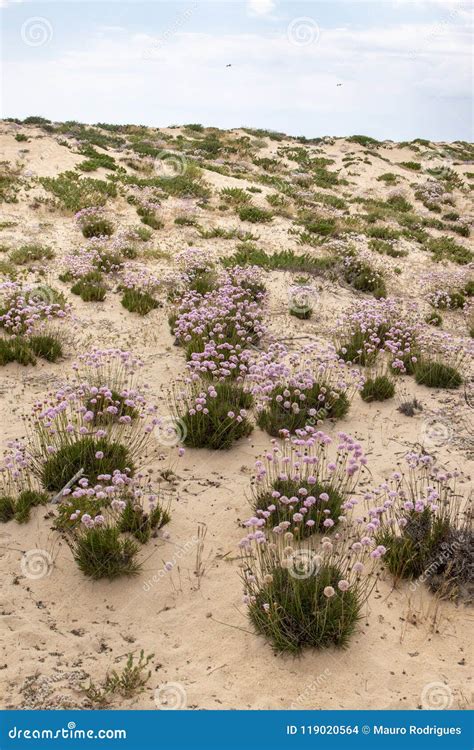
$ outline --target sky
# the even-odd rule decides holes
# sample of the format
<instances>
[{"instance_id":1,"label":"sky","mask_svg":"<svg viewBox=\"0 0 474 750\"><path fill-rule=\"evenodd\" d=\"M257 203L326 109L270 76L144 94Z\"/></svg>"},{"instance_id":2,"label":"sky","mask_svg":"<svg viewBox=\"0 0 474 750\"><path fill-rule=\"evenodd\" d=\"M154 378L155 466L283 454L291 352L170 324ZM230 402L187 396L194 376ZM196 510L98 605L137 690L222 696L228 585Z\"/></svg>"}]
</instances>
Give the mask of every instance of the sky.
<instances>
[{"instance_id":1,"label":"sky","mask_svg":"<svg viewBox=\"0 0 474 750\"><path fill-rule=\"evenodd\" d=\"M472 81L472 4L461 0L368 0L359 3L348 0L307 1L293 0L158 0L123 2L117 0L71 1L0 0L2 29L0 110L2 117L44 116L55 121L130 123L159 127L193 122L223 128L244 126L269 129L307 136L366 134L379 139L408 140L420 137L436 140L473 140Z\"/></svg>"}]
</instances>

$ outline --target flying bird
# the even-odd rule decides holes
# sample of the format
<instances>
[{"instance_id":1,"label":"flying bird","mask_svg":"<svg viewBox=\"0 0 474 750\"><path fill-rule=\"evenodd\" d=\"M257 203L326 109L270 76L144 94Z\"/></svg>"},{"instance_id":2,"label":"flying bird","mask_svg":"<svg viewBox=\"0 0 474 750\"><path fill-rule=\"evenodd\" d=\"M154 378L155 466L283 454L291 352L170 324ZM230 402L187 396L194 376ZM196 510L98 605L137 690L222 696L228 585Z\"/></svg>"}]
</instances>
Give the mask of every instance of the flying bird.
<instances>
[{"instance_id":1,"label":"flying bird","mask_svg":"<svg viewBox=\"0 0 474 750\"><path fill-rule=\"evenodd\" d=\"M232 64L228 64L227 63L226 68L228 68L232 67Z\"/></svg>"},{"instance_id":2,"label":"flying bird","mask_svg":"<svg viewBox=\"0 0 474 750\"><path fill-rule=\"evenodd\" d=\"M342 86L342 83L339 83L335 85L338 87Z\"/></svg>"}]
</instances>

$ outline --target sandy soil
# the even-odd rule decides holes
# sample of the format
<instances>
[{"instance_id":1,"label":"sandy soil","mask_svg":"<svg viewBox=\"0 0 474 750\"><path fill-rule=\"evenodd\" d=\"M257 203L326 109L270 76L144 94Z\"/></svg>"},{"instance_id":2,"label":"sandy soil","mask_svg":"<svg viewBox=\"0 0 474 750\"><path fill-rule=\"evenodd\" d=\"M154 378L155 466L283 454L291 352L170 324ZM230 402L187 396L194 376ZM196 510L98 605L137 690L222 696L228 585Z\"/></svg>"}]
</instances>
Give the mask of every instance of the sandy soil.
<instances>
[{"instance_id":1,"label":"sandy soil","mask_svg":"<svg viewBox=\"0 0 474 750\"><path fill-rule=\"evenodd\" d=\"M450 687L453 708L468 708L472 693L469 638L472 610L436 599L421 586L402 585L395 591L389 576L380 580L348 651L307 652L299 659L274 655L269 645L251 632L242 601L237 544L243 533L239 523L249 515L249 481L256 456L269 442L259 429L227 453L188 450L176 468L178 481L168 541L152 540L142 550L143 570L136 579L91 583L77 570L68 547L52 529L52 509L36 508L28 525L11 522L0 526L1 614L0 690L3 707L44 708L89 705L77 687L90 679L100 683L108 670L122 667L129 651L154 653L151 677L143 693L130 700L115 700L110 707L155 708L155 689L160 687L163 704L177 696L184 707L202 709L229 708L273 709L286 708L420 708L425 685L441 683ZM40 363L33 369L10 364L0 370L0 420L3 442L25 434L21 418L38 397L60 384L76 355L93 345L129 347L145 361L144 376L162 413L167 414L166 393L170 380L183 372L184 361L169 332L166 309L155 310L142 320L122 309L117 295L109 293L105 303L85 303L68 293L75 315L65 359L60 365ZM344 421L324 427L331 435L342 429L363 441L376 482L382 480L406 451L420 442L426 420L433 416L449 422L452 439L437 450L440 461L463 471L462 489L467 495L473 470L472 413L465 405L463 392L432 391L416 385L412 378L401 381L396 398L382 405L365 404L358 396ZM356 298L356 293L325 280L317 280L317 303L313 319L303 324L287 315L289 275L269 274L270 303L266 314L270 331L297 346L306 341L330 339L336 316ZM30 240L52 245L59 256L80 244L81 238L72 217L48 211L45 206L34 207L35 188L14 204L3 205L3 220L19 223L2 231L1 242L10 246ZM82 158L47 136L20 143L14 141L15 125L4 123L0 132L1 158L13 163L19 158L31 175L46 176L73 168ZM391 164L380 159L350 167L353 194L382 196L386 190L376 177L390 170L402 176L408 194L420 177L392 164L413 159L413 151L388 143L380 152ZM157 233L152 245L172 254L189 244L214 248L217 255L233 252L235 243L224 240L201 240L193 227L176 227L171 220L179 202L170 199L165 206L169 216L165 229ZM426 253L411 247L409 258L385 258L389 293L409 297L419 295L418 276L430 264ZM290 221L277 217L270 226L258 227L259 246L269 250L298 246L288 231ZM21 566L22 554L31 549L47 550L54 562L48 575L35 581L24 576ZM341 139L322 147L340 168L344 154L363 150ZM199 221L205 226L236 226L237 218L200 210ZM396 410L401 400L415 396L422 402L425 411L409 420ZM121 226L136 224L136 213L121 199L114 202L114 217ZM217 190L226 185L244 186L251 183L207 171L204 178ZM49 263L46 276L67 293L69 287L57 281L57 264ZM453 330L460 324L455 312L446 315L446 328ZM158 576L168 559L176 563L169 574ZM273 155L278 144L270 142L263 155ZM459 206L469 211L465 197L459 195ZM265 187L254 202L264 205ZM463 165L459 171L472 171L472 166ZM402 269L401 276L393 273L394 266ZM45 136L30 127L28 133ZM158 268L163 261L149 263Z\"/></svg>"}]
</instances>

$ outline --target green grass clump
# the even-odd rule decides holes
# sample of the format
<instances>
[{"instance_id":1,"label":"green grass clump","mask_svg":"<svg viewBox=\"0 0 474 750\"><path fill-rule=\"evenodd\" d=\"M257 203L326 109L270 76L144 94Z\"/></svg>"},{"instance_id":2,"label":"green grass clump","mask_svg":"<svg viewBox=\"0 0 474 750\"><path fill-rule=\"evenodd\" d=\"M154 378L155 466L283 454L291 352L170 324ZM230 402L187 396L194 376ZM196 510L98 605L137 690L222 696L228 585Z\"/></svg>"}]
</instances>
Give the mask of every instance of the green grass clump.
<instances>
[{"instance_id":1,"label":"green grass clump","mask_svg":"<svg viewBox=\"0 0 474 750\"><path fill-rule=\"evenodd\" d=\"M127 448L120 443L111 441L106 438L95 439L87 436L77 440L63 445L58 451L47 458L41 465L39 474L42 485L46 490L53 492L59 492L73 476L83 469L84 475L93 486L97 481L97 477L101 474L112 474L117 469L123 472L128 468L133 474L133 465ZM102 458L95 457L100 452L104 454Z\"/></svg>"},{"instance_id":2,"label":"green grass clump","mask_svg":"<svg viewBox=\"0 0 474 750\"><path fill-rule=\"evenodd\" d=\"M430 313L425 317L425 322L432 326L437 327L441 327L442 325L442 317L438 312L434 311Z\"/></svg>"},{"instance_id":3,"label":"green grass clump","mask_svg":"<svg viewBox=\"0 0 474 750\"><path fill-rule=\"evenodd\" d=\"M77 167L80 171L87 172L95 171L100 168L102 168L113 171L118 169L115 159L111 155L99 152L91 145L89 144L81 148L80 154L87 157L85 161L81 162Z\"/></svg>"},{"instance_id":4,"label":"green grass clump","mask_svg":"<svg viewBox=\"0 0 474 750\"><path fill-rule=\"evenodd\" d=\"M396 174L392 173L385 173L377 177L377 181L385 182L388 185L394 185L398 183L399 179L399 178Z\"/></svg>"},{"instance_id":5,"label":"green grass clump","mask_svg":"<svg viewBox=\"0 0 474 750\"><path fill-rule=\"evenodd\" d=\"M184 415L180 415L180 420L184 435L183 441L186 446L194 448L207 448L215 450L225 450L230 448L234 442L249 435L253 429L253 425L246 416L239 422L236 418L240 411L248 409L254 404L252 395L244 391L241 387L227 383L216 383L215 388L218 397L207 399L208 415L199 410L192 414L189 408ZM228 417L229 413L236 414L232 417Z\"/></svg>"},{"instance_id":6,"label":"green grass clump","mask_svg":"<svg viewBox=\"0 0 474 750\"><path fill-rule=\"evenodd\" d=\"M220 197L225 203L239 208L243 206L251 204L251 196L244 189L228 187L224 188L220 191Z\"/></svg>"},{"instance_id":7,"label":"green grass clump","mask_svg":"<svg viewBox=\"0 0 474 750\"><path fill-rule=\"evenodd\" d=\"M368 378L365 382L360 394L362 399L367 402L382 401L392 398L395 392L395 388L391 379L384 375L380 375L373 378Z\"/></svg>"},{"instance_id":8,"label":"green grass clump","mask_svg":"<svg viewBox=\"0 0 474 750\"><path fill-rule=\"evenodd\" d=\"M70 171L59 174L57 178L46 177L40 178L40 182L47 191L52 193L59 202L62 208L76 213L82 209L97 206L104 206L109 197L117 197L117 190L116 186L113 182L81 177L77 173Z\"/></svg>"},{"instance_id":9,"label":"green grass clump","mask_svg":"<svg viewBox=\"0 0 474 750\"><path fill-rule=\"evenodd\" d=\"M388 255L391 257L404 257L408 254L406 250L399 250L394 247L393 244L385 240L377 239L374 238L369 240L369 248L379 253L379 254Z\"/></svg>"},{"instance_id":10,"label":"green grass clump","mask_svg":"<svg viewBox=\"0 0 474 750\"><path fill-rule=\"evenodd\" d=\"M457 389L463 382L461 374L456 368L437 361L426 358L422 358L414 365L414 373L416 382L420 385L424 385L430 388Z\"/></svg>"},{"instance_id":11,"label":"green grass clump","mask_svg":"<svg viewBox=\"0 0 474 750\"><path fill-rule=\"evenodd\" d=\"M153 533L157 531L168 523L170 519L169 513L158 504L150 513L146 513L140 506L135 504L133 500L129 500L122 512L118 525L119 530L124 533L131 533L140 543L144 544L149 540Z\"/></svg>"},{"instance_id":12,"label":"green grass clump","mask_svg":"<svg viewBox=\"0 0 474 750\"><path fill-rule=\"evenodd\" d=\"M407 169L414 171L419 171L422 169L422 165L420 163L412 161L406 161L408 162L403 162L399 163L399 166L401 166Z\"/></svg>"},{"instance_id":13,"label":"green grass clump","mask_svg":"<svg viewBox=\"0 0 474 750\"><path fill-rule=\"evenodd\" d=\"M327 237L336 234L337 230L337 220L331 217L313 216L303 217L303 224L307 232L325 237Z\"/></svg>"},{"instance_id":14,"label":"green grass clump","mask_svg":"<svg viewBox=\"0 0 474 750\"><path fill-rule=\"evenodd\" d=\"M15 336L10 339L0 338L0 366L4 366L15 361L24 366L36 364L36 359L26 340L19 336Z\"/></svg>"},{"instance_id":15,"label":"green grass clump","mask_svg":"<svg viewBox=\"0 0 474 750\"><path fill-rule=\"evenodd\" d=\"M411 211L413 208L411 204L401 195L393 195L388 198L386 202L391 209L405 213Z\"/></svg>"},{"instance_id":16,"label":"green grass clump","mask_svg":"<svg viewBox=\"0 0 474 750\"><path fill-rule=\"evenodd\" d=\"M38 356L50 362L55 362L62 356L63 352L61 343L55 335L47 334L31 336L26 340L31 350Z\"/></svg>"},{"instance_id":17,"label":"green grass clump","mask_svg":"<svg viewBox=\"0 0 474 750\"><path fill-rule=\"evenodd\" d=\"M449 530L449 520L443 516L435 516L428 507L421 512L412 511L406 514L405 519L407 523L399 533L389 527L385 527L375 535L376 544L385 546L387 550L383 559L385 565L396 579L407 578L417 578L425 572L434 553L439 547Z\"/></svg>"},{"instance_id":18,"label":"green grass clump","mask_svg":"<svg viewBox=\"0 0 474 750\"><path fill-rule=\"evenodd\" d=\"M135 289L125 289L120 303L130 312L135 312L142 316L146 315L152 310L160 307L162 305L147 292L140 291Z\"/></svg>"},{"instance_id":19,"label":"green grass clump","mask_svg":"<svg viewBox=\"0 0 474 750\"><path fill-rule=\"evenodd\" d=\"M139 547L136 542L128 538L122 539L118 528L111 526L100 526L84 530L70 542L73 553L74 559L80 570L87 576L95 580L105 578L112 580L122 576L132 576L138 573L141 566L135 559L139 551Z\"/></svg>"},{"instance_id":20,"label":"green grass clump","mask_svg":"<svg viewBox=\"0 0 474 750\"><path fill-rule=\"evenodd\" d=\"M342 507L345 500L343 494L326 482L317 482L311 485L301 481L275 479L270 488L257 494L254 498L252 505L255 512L259 510L266 511L270 505L275 505L276 509L272 513L272 526L278 525L282 522L288 521L292 524L290 530L301 539L316 533L329 533L323 525L324 520L328 517L334 520L337 526L338 518L342 513ZM308 507L304 524L298 525L294 524L293 518L296 508L282 503L271 495L273 491L278 492L280 497L297 498L295 505L300 502L301 497L299 489L306 489L308 497L312 496L318 498L323 493L328 494L328 499L323 502L319 501ZM306 525L308 520L315 521L313 526ZM328 515L324 510L330 510Z\"/></svg>"},{"instance_id":21,"label":"green grass clump","mask_svg":"<svg viewBox=\"0 0 474 750\"><path fill-rule=\"evenodd\" d=\"M0 498L0 523L6 523L14 518L15 512L15 501L13 497L2 495Z\"/></svg>"},{"instance_id":22,"label":"green grass clump","mask_svg":"<svg viewBox=\"0 0 474 750\"><path fill-rule=\"evenodd\" d=\"M51 248L37 244L31 244L27 245L24 245L14 250L10 253L9 260L18 265L25 265L29 263L44 260L49 260L54 258L54 252Z\"/></svg>"},{"instance_id":23,"label":"green grass clump","mask_svg":"<svg viewBox=\"0 0 474 750\"><path fill-rule=\"evenodd\" d=\"M18 497L15 502L14 515L15 520L19 523L26 523L30 517L31 508L41 505L45 505L48 501L48 495L44 493L32 490L24 490Z\"/></svg>"},{"instance_id":24,"label":"green grass clump","mask_svg":"<svg viewBox=\"0 0 474 750\"><path fill-rule=\"evenodd\" d=\"M157 217L155 212L149 209L142 207L137 207L137 213L140 217L141 222L148 227L154 230L158 230L164 228L164 223Z\"/></svg>"},{"instance_id":25,"label":"green grass clump","mask_svg":"<svg viewBox=\"0 0 474 750\"><path fill-rule=\"evenodd\" d=\"M386 297L386 288L385 281L382 274L371 266L368 262L357 258L355 255L350 254L350 263L343 266L343 275L346 282L352 286L355 290L373 294L376 299Z\"/></svg>"},{"instance_id":26,"label":"green grass clump","mask_svg":"<svg viewBox=\"0 0 474 750\"><path fill-rule=\"evenodd\" d=\"M238 212L239 218L243 221L247 221L253 223L266 223L272 221L272 213L264 209L259 208L255 206L243 206Z\"/></svg>"},{"instance_id":27,"label":"green grass clump","mask_svg":"<svg viewBox=\"0 0 474 750\"><path fill-rule=\"evenodd\" d=\"M240 245L232 256L221 259L224 267L255 265L268 270L280 270L292 272L298 272L310 274L317 274L328 270L334 266L334 259L330 256L326 256L319 258L308 253L298 254L291 250L278 251L270 255L253 245L249 243Z\"/></svg>"},{"instance_id":28,"label":"green grass clump","mask_svg":"<svg viewBox=\"0 0 474 750\"><path fill-rule=\"evenodd\" d=\"M428 241L427 248L432 254L435 261L450 260L455 263L462 265L465 265L469 263L473 260L473 254L471 250L455 242L453 238L447 236L443 236L438 238L432 238Z\"/></svg>"},{"instance_id":29,"label":"green grass clump","mask_svg":"<svg viewBox=\"0 0 474 750\"><path fill-rule=\"evenodd\" d=\"M114 226L112 222L103 217L91 217L84 221L81 228L82 229L82 233L85 238L89 238L105 236L111 236L114 232Z\"/></svg>"},{"instance_id":30,"label":"green grass clump","mask_svg":"<svg viewBox=\"0 0 474 750\"><path fill-rule=\"evenodd\" d=\"M102 280L102 275L100 271L92 271L87 274L76 281L71 288L71 292L81 297L84 302L94 301L95 302L104 300L106 295L107 289Z\"/></svg>"},{"instance_id":31,"label":"green grass clump","mask_svg":"<svg viewBox=\"0 0 474 750\"><path fill-rule=\"evenodd\" d=\"M315 425L317 421L327 419L341 419L347 414L350 404L346 394L335 390L323 383L314 383L312 387L304 390L305 400L299 402L299 412L289 407L285 407L285 403L298 403L298 395L294 393L295 389L284 385L275 386L270 395L270 401L259 414L257 420L258 426L273 437L280 437L280 430L287 430L291 433L308 425ZM315 410L316 414L312 415L308 412ZM324 396L324 400L319 400L318 396ZM284 396L285 392L291 395Z\"/></svg>"},{"instance_id":32,"label":"green grass clump","mask_svg":"<svg viewBox=\"0 0 474 750\"><path fill-rule=\"evenodd\" d=\"M360 617L360 607L357 597L352 591L341 592L336 588L341 575L337 568L329 565L320 569L317 574L304 578L295 578L285 567L275 567L271 572L272 582L264 584L249 607L249 617L257 632L261 634L272 644L276 651L298 653L306 647L319 649L332 646L346 647ZM324 594L324 589L330 586L335 589L335 595L328 599ZM269 612L265 611L263 604L270 604Z\"/></svg>"},{"instance_id":33,"label":"green grass clump","mask_svg":"<svg viewBox=\"0 0 474 750\"><path fill-rule=\"evenodd\" d=\"M350 142L356 143L362 146L379 146L381 142L369 136L363 135L354 135L346 139Z\"/></svg>"}]
</instances>

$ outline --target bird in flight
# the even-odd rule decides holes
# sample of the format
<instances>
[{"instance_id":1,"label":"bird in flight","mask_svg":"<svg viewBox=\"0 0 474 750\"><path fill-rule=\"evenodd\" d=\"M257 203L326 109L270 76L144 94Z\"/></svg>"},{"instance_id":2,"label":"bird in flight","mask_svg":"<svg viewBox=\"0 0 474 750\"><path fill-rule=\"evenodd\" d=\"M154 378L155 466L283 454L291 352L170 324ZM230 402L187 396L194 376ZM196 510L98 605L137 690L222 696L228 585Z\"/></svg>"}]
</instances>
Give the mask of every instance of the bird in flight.
<instances>
[{"instance_id":1,"label":"bird in flight","mask_svg":"<svg viewBox=\"0 0 474 750\"><path fill-rule=\"evenodd\" d=\"M342 86L342 83L339 83L335 85L338 87Z\"/></svg>"},{"instance_id":2,"label":"bird in flight","mask_svg":"<svg viewBox=\"0 0 474 750\"><path fill-rule=\"evenodd\" d=\"M228 64L227 63L226 68L228 68L232 67L232 64Z\"/></svg>"}]
</instances>

